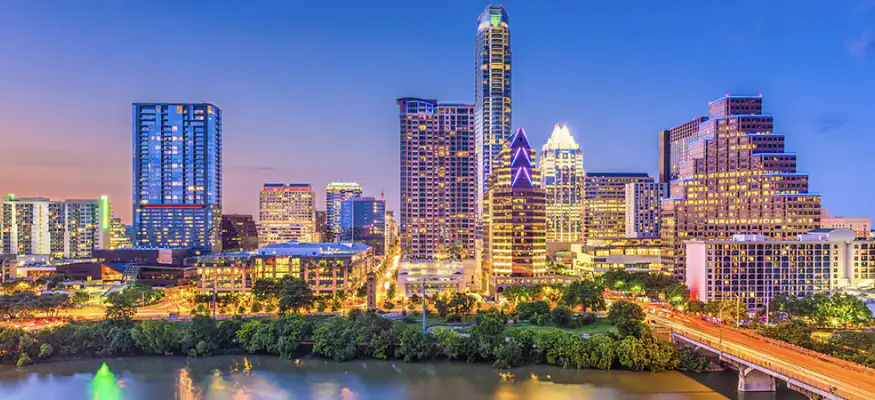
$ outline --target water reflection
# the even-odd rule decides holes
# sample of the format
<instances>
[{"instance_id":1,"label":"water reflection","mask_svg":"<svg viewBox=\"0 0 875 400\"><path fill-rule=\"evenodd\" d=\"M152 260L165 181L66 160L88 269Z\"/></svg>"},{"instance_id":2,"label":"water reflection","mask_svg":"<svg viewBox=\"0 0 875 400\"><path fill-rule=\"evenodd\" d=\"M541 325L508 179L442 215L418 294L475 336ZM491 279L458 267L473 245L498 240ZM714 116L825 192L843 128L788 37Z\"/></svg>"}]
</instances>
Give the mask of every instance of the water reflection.
<instances>
[{"instance_id":1,"label":"water reflection","mask_svg":"<svg viewBox=\"0 0 875 400\"><path fill-rule=\"evenodd\" d=\"M660 400L689 399L693 400L742 399L734 390L737 380L731 372L689 376L675 372L653 374L621 371L564 370L543 365L503 371L493 370L489 365L440 362L423 364L407 364L399 362L357 361L339 364L319 359L284 360L266 356L191 359L167 357L110 359L106 360L106 374L93 372L103 370L101 361L90 360L39 365L21 369L0 367L0 399L89 399L93 400L138 399L154 400L173 399L187 400L238 399L353 399L357 400L384 399L454 400L473 399L521 400L526 399L607 399ZM784 390L777 393L746 394L743 400L802 399L797 394Z\"/></svg>"}]
</instances>

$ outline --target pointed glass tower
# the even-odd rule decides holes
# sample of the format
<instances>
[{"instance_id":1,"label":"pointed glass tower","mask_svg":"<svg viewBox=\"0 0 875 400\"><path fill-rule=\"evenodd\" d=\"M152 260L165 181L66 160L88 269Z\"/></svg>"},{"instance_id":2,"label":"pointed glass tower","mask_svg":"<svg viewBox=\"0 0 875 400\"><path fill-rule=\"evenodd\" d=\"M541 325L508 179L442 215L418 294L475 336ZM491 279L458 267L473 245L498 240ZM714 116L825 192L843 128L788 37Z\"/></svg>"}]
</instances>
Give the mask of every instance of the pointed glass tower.
<instances>
[{"instance_id":1,"label":"pointed glass tower","mask_svg":"<svg viewBox=\"0 0 875 400\"><path fill-rule=\"evenodd\" d=\"M544 275L546 271L546 241L545 192L541 185L540 171L535 167L535 151L531 146L523 129L518 129L512 137L510 141L506 142L498 156L499 161L490 175L484 218L484 246L486 254L486 273L490 275L491 281L499 286L517 278L530 278Z\"/></svg>"},{"instance_id":2,"label":"pointed glass tower","mask_svg":"<svg viewBox=\"0 0 875 400\"><path fill-rule=\"evenodd\" d=\"M547 241L558 242L576 242L580 240L581 234L581 213L584 171L582 150L571 135L567 125L560 126L557 122L554 127L552 134L547 143L542 147L542 151L538 159L538 166L541 171L541 182L546 192Z\"/></svg>"}]
</instances>

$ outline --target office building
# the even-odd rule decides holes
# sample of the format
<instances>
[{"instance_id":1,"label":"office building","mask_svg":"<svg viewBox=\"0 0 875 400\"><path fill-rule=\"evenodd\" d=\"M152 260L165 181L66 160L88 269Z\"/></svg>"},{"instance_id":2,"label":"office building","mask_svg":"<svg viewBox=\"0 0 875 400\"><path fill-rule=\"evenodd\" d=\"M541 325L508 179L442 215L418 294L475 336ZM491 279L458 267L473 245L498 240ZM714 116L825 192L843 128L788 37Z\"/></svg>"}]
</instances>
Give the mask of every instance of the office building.
<instances>
[{"instance_id":1,"label":"office building","mask_svg":"<svg viewBox=\"0 0 875 400\"><path fill-rule=\"evenodd\" d=\"M443 257L469 258L473 256L474 246L476 176L473 127L473 105L441 104L434 100L411 98L402 98L397 100L400 111L401 174L400 225L400 243L402 251L407 259L425 261Z\"/></svg>"},{"instance_id":2,"label":"office building","mask_svg":"<svg viewBox=\"0 0 875 400\"><path fill-rule=\"evenodd\" d=\"M363 243L373 248L376 256L383 256L385 252L385 240L386 220L385 201L376 199L372 197L353 197L344 201L341 206L341 221L340 242L347 243Z\"/></svg>"},{"instance_id":3,"label":"office building","mask_svg":"<svg viewBox=\"0 0 875 400\"><path fill-rule=\"evenodd\" d=\"M704 129L700 130L700 124L709 118L703 117L699 117L677 126L670 129L661 131L659 135L659 183L667 183L680 177L680 165L691 158L690 151L693 143L700 141L709 132Z\"/></svg>"},{"instance_id":4,"label":"office building","mask_svg":"<svg viewBox=\"0 0 875 400\"><path fill-rule=\"evenodd\" d=\"M327 229L327 211L321 210L317 210L315 214L316 222L316 234L318 242L330 242L326 239L329 237Z\"/></svg>"},{"instance_id":5,"label":"office building","mask_svg":"<svg viewBox=\"0 0 875 400\"><path fill-rule=\"evenodd\" d=\"M430 296L446 292L464 292L467 287L463 263L456 260L443 260L432 262L402 262L399 266L397 274L397 292L409 298L415 295L422 297L423 295Z\"/></svg>"},{"instance_id":6,"label":"office building","mask_svg":"<svg viewBox=\"0 0 875 400\"><path fill-rule=\"evenodd\" d=\"M391 250L396 243L399 235L398 228L399 230L398 224L393 211L389 210L390 211L386 211L385 242L385 251L387 252Z\"/></svg>"},{"instance_id":7,"label":"office building","mask_svg":"<svg viewBox=\"0 0 875 400\"><path fill-rule=\"evenodd\" d=\"M510 139L512 132L512 93L511 46L508 14L502 6L490 5L478 16L475 55L475 96L474 125L476 145L476 220L479 226L484 208L485 194L487 190L487 181L505 142Z\"/></svg>"},{"instance_id":8,"label":"office building","mask_svg":"<svg viewBox=\"0 0 875 400\"><path fill-rule=\"evenodd\" d=\"M523 129L518 129L511 140L507 142L499 155L500 161L490 176L484 216L484 226L485 274L493 280L499 278L514 278L521 284L531 284L533 278L546 274L546 193L540 185L541 180L540 172L534 165L535 150L531 146Z\"/></svg>"},{"instance_id":9,"label":"office building","mask_svg":"<svg viewBox=\"0 0 875 400\"><path fill-rule=\"evenodd\" d=\"M622 270L630 272L643 272L660 273L662 269L660 238L624 238L622 239L596 239L588 240L586 244L580 243L571 244L571 252L573 256L573 271L575 275L587 278L600 275L611 270Z\"/></svg>"},{"instance_id":10,"label":"office building","mask_svg":"<svg viewBox=\"0 0 875 400\"><path fill-rule=\"evenodd\" d=\"M660 223L661 201L663 197L667 194L667 184L651 182L637 182L635 183L627 183L625 187L625 204L626 208L625 225L625 233L628 238L660 238Z\"/></svg>"},{"instance_id":11,"label":"office building","mask_svg":"<svg viewBox=\"0 0 875 400\"><path fill-rule=\"evenodd\" d=\"M264 184L259 197L259 226L258 237L259 247L292 241L307 243L315 242L316 229L315 224L315 195L310 184Z\"/></svg>"},{"instance_id":12,"label":"office building","mask_svg":"<svg viewBox=\"0 0 875 400\"><path fill-rule=\"evenodd\" d=\"M830 216L828 209L823 209L821 215L821 228L830 229L838 229L842 228L851 230L855 232L858 239L867 239L871 237L871 218L857 217L846 217Z\"/></svg>"},{"instance_id":13,"label":"office building","mask_svg":"<svg viewBox=\"0 0 875 400\"><path fill-rule=\"evenodd\" d=\"M791 296L801 296L847 288L871 287L875 282L875 240L856 240L856 233L848 229L816 229L808 233L799 235L795 240L770 240L763 235L735 235L728 239L718 240L694 240L686 243L686 282L694 296L703 301L724 300L737 300L745 303L748 308L762 308L774 294L785 294Z\"/></svg>"},{"instance_id":14,"label":"office building","mask_svg":"<svg viewBox=\"0 0 875 400\"><path fill-rule=\"evenodd\" d=\"M196 257L190 264L196 266L199 278L198 287L201 292L212 293L215 288L218 293L248 293L255 281L263 279L280 279L286 276L293 276L304 280L316 295L338 295L342 293L353 295L357 289L365 285L367 274L375 270L376 266L373 249L361 243L302 243L290 242L270 245L251 252L225 253Z\"/></svg>"},{"instance_id":15,"label":"office building","mask_svg":"<svg viewBox=\"0 0 875 400\"><path fill-rule=\"evenodd\" d=\"M699 124L699 140L691 144L688 158L679 164L679 178L670 182L670 197L662 201L661 226L663 266L679 280L685 280L685 240L727 240L738 234L761 235L770 240L789 240L820 226L820 196L808 192L808 175L796 171L796 154L784 152L785 136L773 133L774 117L762 113L762 97L726 96L709 103L709 117Z\"/></svg>"},{"instance_id":16,"label":"office building","mask_svg":"<svg viewBox=\"0 0 875 400\"><path fill-rule=\"evenodd\" d=\"M339 241L340 225L340 210L342 202L350 198L362 196L362 188L358 183L348 182L334 182L328 184L326 188L326 237L322 239L325 242L335 242Z\"/></svg>"},{"instance_id":17,"label":"office building","mask_svg":"<svg viewBox=\"0 0 875 400\"><path fill-rule=\"evenodd\" d=\"M208 251L217 250L221 244L222 174L222 110L213 104L133 103L133 207L135 242L136 247L167 248L195 248Z\"/></svg>"},{"instance_id":18,"label":"office building","mask_svg":"<svg viewBox=\"0 0 875 400\"><path fill-rule=\"evenodd\" d=\"M53 201L46 198L17 198L13 195L9 195L2 205L3 210L2 231L2 253L24 256L37 255L46 255L53 259L77 259L90 258L94 250L109 246L110 210L109 201L106 196L92 200L73 200Z\"/></svg>"},{"instance_id":19,"label":"office building","mask_svg":"<svg viewBox=\"0 0 875 400\"><path fill-rule=\"evenodd\" d=\"M258 246L258 234L255 222L252 215L244 214L224 214L222 217L222 251L226 252L242 250L247 251L255 250Z\"/></svg>"},{"instance_id":20,"label":"office building","mask_svg":"<svg viewBox=\"0 0 875 400\"><path fill-rule=\"evenodd\" d=\"M580 240L582 228L581 223L581 214L584 172L582 151L571 135L567 125L556 124L548 141L543 147L538 159L538 166L541 172L542 180L542 185L546 192L547 242L576 242Z\"/></svg>"},{"instance_id":21,"label":"office building","mask_svg":"<svg viewBox=\"0 0 875 400\"><path fill-rule=\"evenodd\" d=\"M133 248L131 239L128 235L128 231L127 226L123 224L120 218L115 217L111 218L109 232L109 249L126 248Z\"/></svg>"},{"instance_id":22,"label":"office building","mask_svg":"<svg viewBox=\"0 0 875 400\"><path fill-rule=\"evenodd\" d=\"M582 213L583 239L587 240L594 239L617 239L626 237L626 185L630 183L653 183L653 178L644 173L586 173L584 180L584 191Z\"/></svg>"}]
</instances>

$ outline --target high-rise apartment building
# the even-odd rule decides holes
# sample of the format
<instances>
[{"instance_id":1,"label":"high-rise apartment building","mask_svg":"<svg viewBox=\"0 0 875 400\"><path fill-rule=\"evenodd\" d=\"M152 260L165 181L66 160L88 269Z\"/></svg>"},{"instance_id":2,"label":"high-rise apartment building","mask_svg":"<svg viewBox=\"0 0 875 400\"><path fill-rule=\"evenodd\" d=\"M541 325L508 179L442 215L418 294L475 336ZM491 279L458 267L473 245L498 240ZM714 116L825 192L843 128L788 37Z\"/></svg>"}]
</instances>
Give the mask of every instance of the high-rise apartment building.
<instances>
[{"instance_id":1,"label":"high-rise apartment building","mask_svg":"<svg viewBox=\"0 0 875 400\"><path fill-rule=\"evenodd\" d=\"M678 280L684 280L686 247L684 243L689 240L727 240L738 234L762 235L766 240L788 240L820 227L820 196L808 192L808 175L796 172L796 154L784 152L785 136L773 133L774 117L762 113L762 96L727 96L709 103L709 117L700 122L696 134L700 138L691 143L687 153L689 157L679 164L678 179L670 181L670 197L662 202L662 220L661 227L663 264Z\"/></svg>"},{"instance_id":2,"label":"high-rise apartment building","mask_svg":"<svg viewBox=\"0 0 875 400\"><path fill-rule=\"evenodd\" d=\"M252 215L244 214L224 214L222 217L222 252L241 251L250 251L255 250L258 246L258 235L255 222Z\"/></svg>"},{"instance_id":3,"label":"high-rise apartment building","mask_svg":"<svg viewBox=\"0 0 875 400\"><path fill-rule=\"evenodd\" d=\"M219 248L221 239L222 179L222 110L213 104L135 103L133 107L133 207L135 241L136 247L159 248L191 248L211 251Z\"/></svg>"},{"instance_id":4,"label":"high-rise apartment building","mask_svg":"<svg viewBox=\"0 0 875 400\"><path fill-rule=\"evenodd\" d=\"M259 225L258 238L259 248L272 244L294 241L305 243L311 243L315 242L316 229L315 224L315 195L310 184L264 184L259 197Z\"/></svg>"},{"instance_id":5,"label":"high-rise apartment building","mask_svg":"<svg viewBox=\"0 0 875 400\"><path fill-rule=\"evenodd\" d=\"M375 255L380 256L385 255L385 241L386 221L385 200L369 197L353 197L344 201L341 206L341 224L340 241L354 243L358 242L366 244L374 248Z\"/></svg>"},{"instance_id":6,"label":"high-rise apartment building","mask_svg":"<svg viewBox=\"0 0 875 400\"><path fill-rule=\"evenodd\" d=\"M820 292L828 292L847 287L855 288L870 287L875 283L875 240L860 240L856 238L856 233L847 229L817 229L791 240L768 240L762 235L734 235L730 238L718 240L695 240L686 242L686 282L693 295L702 301L725 300L739 300L749 308L763 308L774 295L804 296Z\"/></svg>"},{"instance_id":7,"label":"high-rise apartment building","mask_svg":"<svg viewBox=\"0 0 875 400\"><path fill-rule=\"evenodd\" d=\"M511 140L506 144L500 154L500 162L493 171L489 181L484 218L484 226L485 272L492 281L501 278L521 278L521 284L526 279L546 274L546 193L540 185L541 180L540 171L534 166L535 151L530 145L524 130L518 129Z\"/></svg>"},{"instance_id":8,"label":"high-rise apartment building","mask_svg":"<svg viewBox=\"0 0 875 400\"><path fill-rule=\"evenodd\" d=\"M667 184L652 182L637 182L635 183L627 183L625 187L625 203L626 207L625 224L625 232L627 238L660 238L660 223L661 201L663 197L667 194Z\"/></svg>"},{"instance_id":9,"label":"high-rise apartment building","mask_svg":"<svg viewBox=\"0 0 875 400\"><path fill-rule=\"evenodd\" d=\"M327 228L327 211L317 210L315 214L316 216L316 233L318 242L326 242L328 237Z\"/></svg>"},{"instance_id":10,"label":"high-rise apartment building","mask_svg":"<svg viewBox=\"0 0 875 400\"><path fill-rule=\"evenodd\" d=\"M122 222L120 218L114 217L116 218L111 218L109 233L109 249L116 249L133 248L131 239L128 235L127 228Z\"/></svg>"},{"instance_id":11,"label":"high-rise apartment building","mask_svg":"<svg viewBox=\"0 0 875 400\"><path fill-rule=\"evenodd\" d=\"M326 236L321 239L325 242L335 242L339 241L340 227L340 210L342 202L350 198L362 196L362 187L358 183L348 182L332 182L327 185L326 190Z\"/></svg>"},{"instance_id":12,"label":"high-rise apartment building","mask_svg":"<svg viewBox=\"0 0 875 400\"><path fill-rule=\"evenodd\" d=\"M448 256L453 251L460 259L473 257L475 228L476 182L474 124L474 106L458 104L440 104L435 100L412 98L402 98L397 100L400 110L400 157L401 163L400 242L402 251L409 260L432 260L436 257Z\"/></svg>"},{"instance_id":13,"label":"high-rise apartment building","mask_svg":"<svg viewBox=\"0 0 875 400\"><path fill-rule=\"evenodd\" d=\"M2 231L2 253L25 256L34 255L46 255L56 259L78 259L91 257L93 250L109 246L110 211L108 198L104 196L99 199L89 200L75 200L53 201L46 198L19 198L9 195L2 205L3 210Z\"/></svg>"},{"instance_id":14,"label":"high-rise apartment building","mask_svg":"<svg viewBox=\"0 0 875 400\"><path fill-rule=\"evenodd\" d=\"M385 242L385 248L388 252L396 243L398 236L398 225L397 221L395 217L394 211L388 210L386 211Z\"/></svg>"},{"instance_id":15,"label":"high-rise apartment building","mask_svg":"<svg viewBox=\"0 0 875 400\"><path fill-rule=\"evenodd\" d=\"M586 173L584 180L584 191L582 211L583 240L596 239L617 239L626 237L626 185L630 183L653 183L653 178L644 173Z\"/></svg>"},{"instance_id":16,"label":"high-rise apartment building","mask_svg":"<svg viewBox=\"0 0 875 400\"><path fill-rule=\"evenodd\" d=\"M581 236L581 211L583 192L583 182L584 172L582 151L571 135L566 125L556 124L548 141L543 147L538 159L538 167L541 171L542 185L546 192L547 200L546 206L547 224L547 241L556 242L577 242Z\"/></svg>"},{"instance_id":17,"label":"high-rise apartment building","mask_svg":"<svg viewBox=\"0 0 875 400\"><path fill-rule=\"evenodd\" d=\"M475 102L474 123L476 143L477 198L477 222L481 220L488 179L505 142L510 139L512 131L511 118L512 114L511 87L512 80L509 17L503 6L488 5L478 17L475 53Z\"/></svg>"}]
</instances>

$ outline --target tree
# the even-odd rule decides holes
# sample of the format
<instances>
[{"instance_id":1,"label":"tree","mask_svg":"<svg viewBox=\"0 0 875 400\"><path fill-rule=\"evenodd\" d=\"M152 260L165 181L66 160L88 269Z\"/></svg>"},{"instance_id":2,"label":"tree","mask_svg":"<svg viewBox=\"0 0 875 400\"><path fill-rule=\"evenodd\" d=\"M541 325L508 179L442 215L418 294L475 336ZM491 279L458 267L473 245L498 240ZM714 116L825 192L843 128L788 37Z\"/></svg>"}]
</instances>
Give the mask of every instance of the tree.
<instances>
[{"instance_id":1,"label":"tree","mask_svg":"<svg viewBox=\"0 0 875 400\"><path fill-rule=\"evenodd\" d=\"M563 327L567 327L571 323L573 314L571 310L567 306L559 305L553 309L551 313L551 320L556 326Z\"/></svg>"},{"instance_id":2,"label":"tree","mask_svg":"<svg viewBox=\"0 0 875 400\"><path fill-rule=\"evenodd\" d=\"M397 352L404 362L411 362L431 358L434 351L435 343L435 339L433 335L429 333L423 333L417 330L406 329L401 333Z\"/></svg>"},{"instance_id":3,"label":"tree","mask_svg":"<svg viewBox=\"0 0 875 400\"><path fill-rule=\"evenodd\" d=\"M551 309L549 303L542 301L535 301L531 302L527 302L521 303L517 306L517 310L518 316L520 320L531 320L536 318L536 315L549 315Z\"/></svg>"},{"instance_id":4,"label":"tree","mask_svg":"<svg viewBox=\"0 0 875 400\"><path fill-rule=\"evenodd\" d=\"M80 290L74 293L73 297L71 299L71 304L76 307L82 306L83 305L90 301L90 295L85 291Z\"/></svg>"},{"instance_id":5,"label":"tree","mask_svg":"<svg viewBox=\"0 0 875 400\"><path fill-rule=\"evenodd\" d=\"M136 304L139 299L134 292L129 292L126 290L118 292L113 292L108 295L105 301L109 305L105 311L105 319L122 322L129 322L136 313Z\"/></svg>"},{"instance_id":6,"label":"tree","mask_svg":"<svg viewBox=\"0 0 875 400\"><path fill-rule=\"evenodd\" d=\"M256 300L260 301L264 301L276 299L278 296L278 289L279 285L277 280L273 279L259 279L254 282L251 292Z\"/></svg>"},{"instance_id":7,"label":"tree","mask_svg":"<svg viewBox=\"0 0 875 400\"><path fill-rule=\"evenodd\" d=\"M617 301L611 305L608 315L608 319L616 326L618 334L622 337L630 336L640 336L645 315L641 307L634 303L623 301Z\"/></svg>"},{"instance_id":8,"label":"tree","mask_svg":"<svg viewBox=\"0 0 875 400\"><path fill-rule=\"evenodd\" d=\"M702 314L705 310L705 305L702 301L696 300L689 300L685 306L685 311L691 314Z\"/></svg>"},{"instance_id":9,"label":"tree","mask_svg":"<svg viewBox=\"0 0 875 400\"><path fill-rule=\"evenodd\" d=\"M662 290L662 294L666 302L667 302L674 307L679 307L686 304L690 297L690 292L687 286L683 283L676 282L668 286Z\"/></svg>"},{"instance_id":10,"label":"tree","mask_svg":"<svg viewBox=\"0 0 875 400\"><path fill-rule=\"evenodd\" d=\"M762 326L757 331L764 336L804 347L810 347L812 344L812 328L804 322L797 320L785 321L780 322L774 326Z\"/></svg>"},{"instance_id":11,"label":"tree","mask_svg":"<svg viewBox=\"0 0 875 400\"><path fill-rule=\"evenodd\" d=\"M183 334L178 323L170 322L163 320L145 320L131 330L131 335L136 345L143 353L153 355L164 355L168 353L173 353L179 350L179 344Z\"/></svg>"},{"instance_id":12,"label":"tree","mask_svg":"<svg viewBox=\"0 0 875 400\"><path fill-rule=\"evenodd\" d=\"M477 315L476 323L471 329L471 338L476 345L479 356L484 359L489 359L493 357L497 348L505 341L505 333L504 335L505 323L504 318L500 315L496 313L481 313Z\"/></svg>"},{"instance_id":13,"label":"tree","mask_svg":"<svg viewBox=\"0 0 875 400\"><path fill-rule=\"evenodd\" d=\"M602 285L590 280L574 281L563 289L562 300L570 307L575 308L580 305L585 312L588 308L594 311L605 309L605 301L602 293L604 289Z\"/></svg>"},{"instance_id":14,"label":"tree","mask_svg":"<svg viewBox=\"0 0 875 400\"><path fill-rule=\"evenodd\" d=\"M733 323L746 315L747 311L745 304L736 299L727 299L725 300L717 300L706 303L704 307L704 312L711 317L717 318L726 323Z\"/></svg>"},{"instance_id":15,"label":"tree","mask_svg":"<svg viewBox=\"0 0 875 400\"><path fill-rule=\"evenodd\" d=\"M314 294L305 281L299 278L290 276L286 276L278 282L279 310L280 316L291 310L296 314L300 309L312 306L314 302Z\"/></svg>"},{"instance_id":16,"label":"tree","mask_svg":"<svg viewBox=\"0 0 875 400\"><path fill-rule=\"evenodd\" d=\"M477 302L477 298L473 295L469 293L454 292L449 303L449 307L454 313L462 315L467 315L471 313Z\"/></svg>"}]
</instances>

